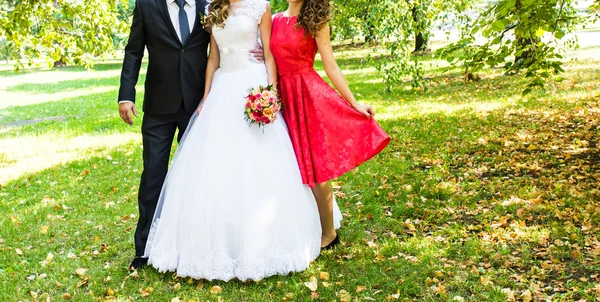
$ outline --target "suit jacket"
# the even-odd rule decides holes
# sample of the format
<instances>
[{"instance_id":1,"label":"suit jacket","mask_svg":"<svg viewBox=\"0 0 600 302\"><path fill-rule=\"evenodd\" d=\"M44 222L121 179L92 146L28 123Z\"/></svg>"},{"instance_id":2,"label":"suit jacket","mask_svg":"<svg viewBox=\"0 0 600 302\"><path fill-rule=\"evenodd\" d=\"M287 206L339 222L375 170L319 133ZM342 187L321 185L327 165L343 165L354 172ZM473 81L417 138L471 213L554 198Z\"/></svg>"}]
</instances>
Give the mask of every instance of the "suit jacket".
<instances>
[{"instance_id":1,"label":"suit jacket","mask_svg":"<svg viewBox=\"0 0 600 302\"><path fill-rule=\"evenodd\" d=\"M201 16L204 12L207 4L207 0L197 0L196 7L197 14L195 23L191 34L183 44L178 37L169 15L167 4L165 0L136 0L130 36L126 47L121 76L121 83L119 93L119 101L127 100L135 102L136 90L135 91L145 47L149 55L149 63L146 77L143 109L145 113L158 114L172 114L177 112L183 105L188 113L192 113L199 105L204 93L205 72L207 61L207 50L210 43L210 34L204 30Z\"/></svg>"}]
</instances>

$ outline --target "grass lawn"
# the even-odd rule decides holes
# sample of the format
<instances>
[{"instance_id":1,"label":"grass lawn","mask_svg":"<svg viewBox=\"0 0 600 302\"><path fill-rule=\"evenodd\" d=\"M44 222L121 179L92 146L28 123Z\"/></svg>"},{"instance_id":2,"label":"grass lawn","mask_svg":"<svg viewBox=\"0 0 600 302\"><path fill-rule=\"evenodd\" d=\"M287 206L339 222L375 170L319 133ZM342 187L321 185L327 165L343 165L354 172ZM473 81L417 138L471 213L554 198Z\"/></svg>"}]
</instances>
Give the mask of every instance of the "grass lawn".
<instances>
[{"instance_id":1,"label":"grass lawn","mask_svg":"<svg viewBox=\"0 0 600 302\"><path fill-rule=\"evenodd\" d=\"M141 119L131 128L118 119L116 100L120 68L118 60L99 63L95 72L69 67L58 70L31 69L17 75L6 65L0 67L0 301L55 301L65 299L76 301L190 301L389 301L512 301L517 300L600 301L600 135L600 62L590 60L568 63L565 81L553 83L548 91L520 97L525 81L490 71L480 81L465 85L459 76L435 77L429 91L415 93L401 86L388 95L375 70L359 59L364 50L337 50L341 66L359 99L376 106L379 121L393 138L391 145L379 156L333 183L345 218L341 232L344 246L321 255L307 271L248 283L194 281L156 272L149 267L132 273L126 269L133 254L133 236L137 215L137 189L141 168ZM309 282L318 288L311 293Z\"/></svg>"}]
</instances>

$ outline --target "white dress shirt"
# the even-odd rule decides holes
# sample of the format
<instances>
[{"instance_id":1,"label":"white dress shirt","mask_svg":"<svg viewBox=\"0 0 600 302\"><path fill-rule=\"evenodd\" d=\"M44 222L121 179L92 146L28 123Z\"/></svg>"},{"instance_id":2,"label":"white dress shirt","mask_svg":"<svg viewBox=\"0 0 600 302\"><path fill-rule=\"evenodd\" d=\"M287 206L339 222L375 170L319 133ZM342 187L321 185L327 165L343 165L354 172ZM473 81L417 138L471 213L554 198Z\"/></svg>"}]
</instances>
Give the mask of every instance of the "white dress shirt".
<instances>
[{"instance_id":1,"label":"white dress shirt","mask_svg":"<svg viewBox=\"0 0 600 302\"><path fill-rule=\"evenodd\" d=\"M179 39L181 42L181 34L179 20L179 11L180 9L175 0L166 0L171 21ZM186 12L190 29L190 34L191 34L195 23L196 17L196 0L186 0L186 4L185 4L184 8ZM128 100L120 100L119 103L133 102Z\"/></svg>"}]
</instances>

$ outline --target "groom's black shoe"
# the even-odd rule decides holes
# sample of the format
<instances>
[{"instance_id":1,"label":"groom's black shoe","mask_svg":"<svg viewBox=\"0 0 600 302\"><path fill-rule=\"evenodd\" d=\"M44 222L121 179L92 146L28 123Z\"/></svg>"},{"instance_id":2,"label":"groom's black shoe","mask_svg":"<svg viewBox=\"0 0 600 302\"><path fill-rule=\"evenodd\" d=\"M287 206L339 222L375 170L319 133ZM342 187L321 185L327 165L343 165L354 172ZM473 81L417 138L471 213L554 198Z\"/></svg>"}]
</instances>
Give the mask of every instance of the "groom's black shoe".
<instances>
[{"instance_id":1,"label":"groom's black shoe","mask_svg":"<svg viewBox=\"0 0 600 302\"><path fill-rule=\"evenodd\" d=\"M148 262L148 258L140 257L135 257L131 263L129 268L131 269L129 270L134 270L139 269L145 266L147 266Z\"/></svg>"},{"instance_id":2,"label":"groom's black shoe","mask_svg":"<svg viewBox=\"0 0 600 302\"><path fill-rule=\"evenodd\" d=\"M336 236L333 241L324 247L321 248L322 252L324 250L328 250L333 249L333 248L341 243L339 236L339 235L336 234Z\"/></svg>"}]
</instances>

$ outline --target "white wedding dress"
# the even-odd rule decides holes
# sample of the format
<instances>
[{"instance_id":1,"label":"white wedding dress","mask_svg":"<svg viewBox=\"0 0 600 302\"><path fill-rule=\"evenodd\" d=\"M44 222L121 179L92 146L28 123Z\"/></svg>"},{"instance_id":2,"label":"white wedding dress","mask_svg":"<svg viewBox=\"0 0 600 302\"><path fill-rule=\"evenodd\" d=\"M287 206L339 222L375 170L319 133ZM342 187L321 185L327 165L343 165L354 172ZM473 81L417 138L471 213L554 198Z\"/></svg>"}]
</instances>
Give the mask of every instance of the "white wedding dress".
<instances>
[{"instance_id":1,"label":"white wedding dress","mask_svg":"<svg viewBox=\"0 0 600 302\"><path fill-rule=\"evenodd\" d=\"M244 120L244 99L249 88L269 84L264 63L257 63L247 52L257 44L259 22L267 7L265 0L243 0L231 5L229 16L224 27L211 29L220 49L220 67L214 75L211 89L200 115L194 115L177 150L169 173L163 187L147 243L145 256L149 258L149 263L161 272L174 271L180 276L211 280L258 280L268 276L304 270L320 253L321 230L318 210L311 190L302 183L297 162L285 123L280 115L275 123L260 129ZM341 215L336 204L335 216L338 228Z\"/></svg>"}]
</instances>

